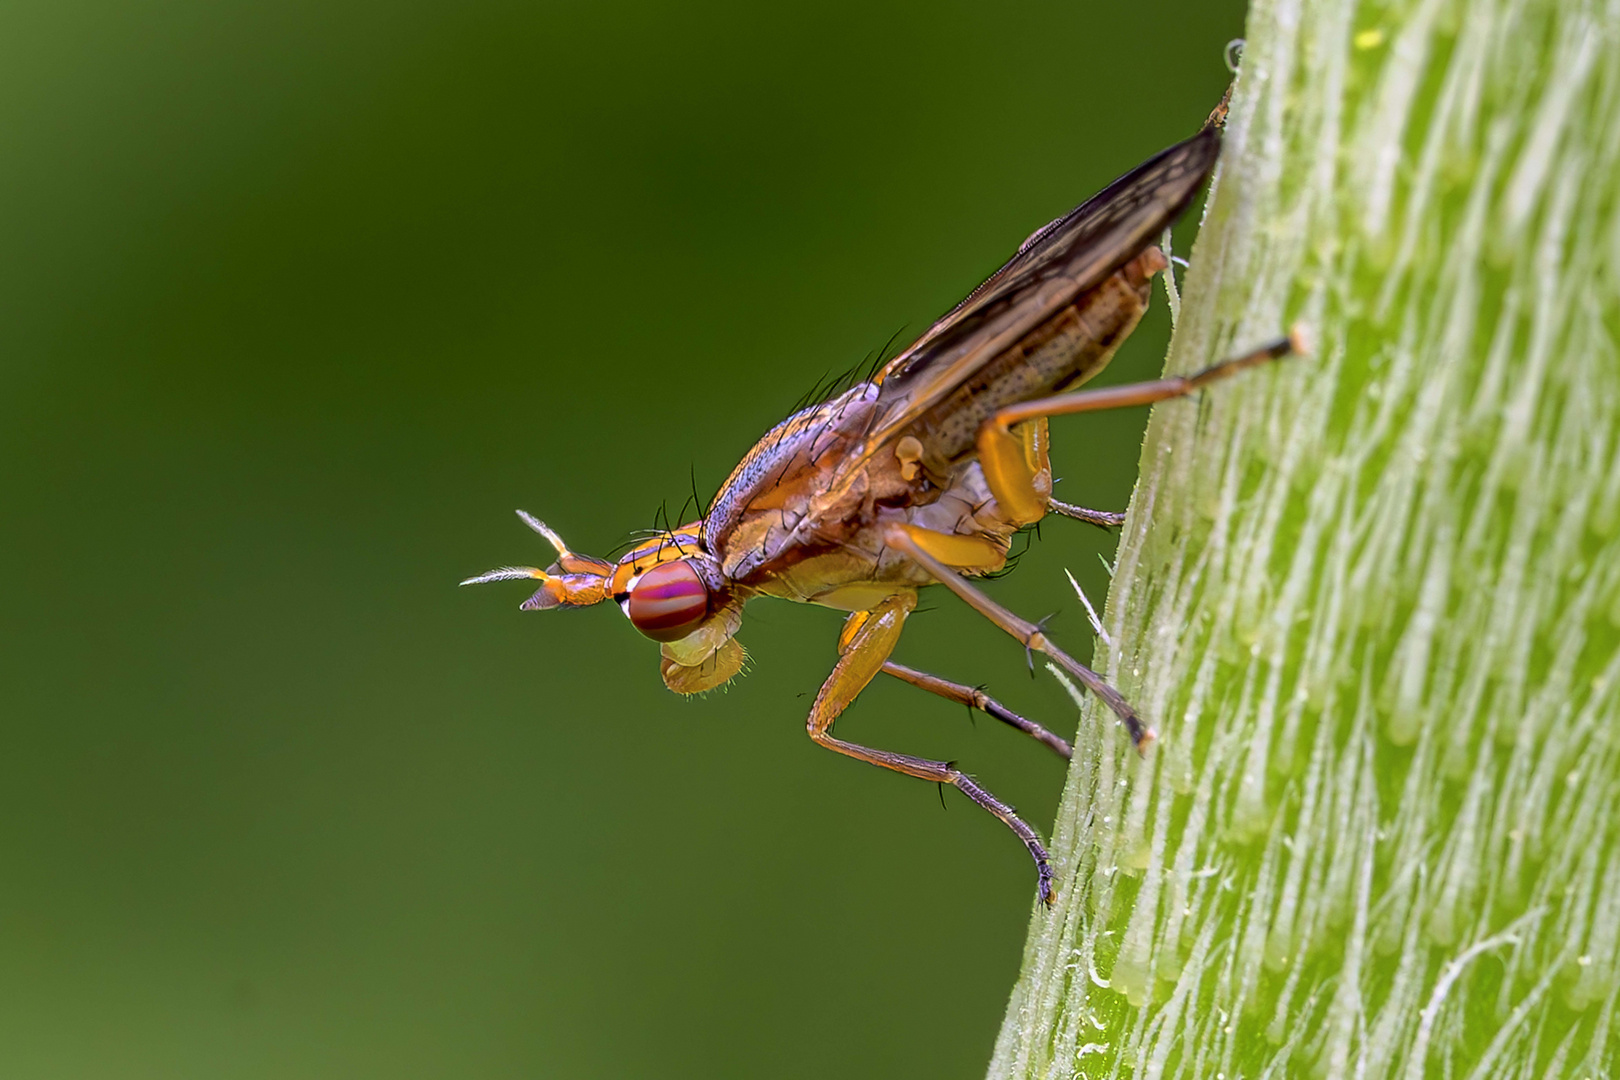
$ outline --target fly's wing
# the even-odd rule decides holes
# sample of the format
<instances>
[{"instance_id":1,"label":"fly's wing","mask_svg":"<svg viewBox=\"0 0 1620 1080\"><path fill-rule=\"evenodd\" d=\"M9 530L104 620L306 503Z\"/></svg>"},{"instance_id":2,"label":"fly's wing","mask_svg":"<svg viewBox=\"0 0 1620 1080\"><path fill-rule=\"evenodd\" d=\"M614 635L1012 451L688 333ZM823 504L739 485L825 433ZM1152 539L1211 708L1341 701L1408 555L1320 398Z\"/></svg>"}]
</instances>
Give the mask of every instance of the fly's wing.
<instances>
[{"instance_id":1,"label":"fly's wing","mask_svg":"<svg viewBox=\"0 0 1620 1080\"><path fill-rule=\"evenodd\" d=\"M880 410L863 450L850 464L854 468L996 356L1104 280L1141 251L1185 210L1214 168L1220 149L1220 129L1211 123L1194 136L1159 153L1074 210L1032 234L1009 261L878 374Z\"/></svg>"}]
</instances>

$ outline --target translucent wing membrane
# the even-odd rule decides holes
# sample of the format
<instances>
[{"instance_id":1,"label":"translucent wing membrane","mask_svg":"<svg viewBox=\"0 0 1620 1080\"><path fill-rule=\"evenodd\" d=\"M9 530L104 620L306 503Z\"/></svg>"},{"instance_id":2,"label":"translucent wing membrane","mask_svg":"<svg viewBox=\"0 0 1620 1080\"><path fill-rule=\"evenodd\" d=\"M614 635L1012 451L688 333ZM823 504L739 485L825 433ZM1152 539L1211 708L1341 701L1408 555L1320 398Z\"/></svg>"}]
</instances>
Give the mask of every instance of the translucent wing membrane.
<instances>
[{"instance_id":1,"label":"translucent wing membrane","mask_svg":"<svg viewBox=\"0 0 1620 1080\"><path fill-rule=\"evenodd\" d=\"M1122 267L1151 243L1189 205L1214 168L1220 149L1220 131L1213 125L1152 158L1079 207L1031 235L1007 263L879 373L880 400L886 407L867 441L868 450L855 465L1004 350Z\"/></svg>"}]
</instances>

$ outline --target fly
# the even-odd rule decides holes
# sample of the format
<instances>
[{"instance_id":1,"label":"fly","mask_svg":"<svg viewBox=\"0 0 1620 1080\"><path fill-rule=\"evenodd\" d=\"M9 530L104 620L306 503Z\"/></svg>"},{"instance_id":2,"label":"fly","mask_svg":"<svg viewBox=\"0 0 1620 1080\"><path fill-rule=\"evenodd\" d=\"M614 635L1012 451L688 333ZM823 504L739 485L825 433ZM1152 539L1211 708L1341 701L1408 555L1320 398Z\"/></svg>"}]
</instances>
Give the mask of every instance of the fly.
<instances>
[{"instance_id":1,"label":"fly","mask_svg":"<svg viewBox=\"0 0 1620 1080\"><path fill-rule=\"evenodd\" d=\"M789 417L762 438L735 468L702 518L641 543L613 563L576 553L547 525L521 510L518 515L558 552L549 568L505 567L463 581L463 585L525 578L541 582L523 610L589 606L611 599L642 634L660 644L662 680L676 693L692 694L718 687L740 673L746 654L736 638L746 602L769 596L847 611L836 662L811 706L806 726L813 741L835 752L919 779L953 786L1010 827L1037 865L1039 899L1049 905L1054 895L1048 855L1037 832L954 764L860 745L833 735L834 720L880 672L981 711L1037 739L1067 760L1070 743L975 689L889 660L921 587L942 584L1024 646L1065 669L1116 714L1141 752L1156 734L1116 689L1054 644L1040 628L999 605L969 580L1003 568L1013 534L1052 513L1101 526L1119 526L1124 515L1071 505L1052 498L1048 418L1175 399L1252 366L1302 350L1295 338L1281 338L1192 375L1083 391L1073 389L1100 372L1146 311L1152 278L1169 264L1154 240L1183 213L1213 172L1220 150L1225 101L1198 133L1149 159L1073 211L1033 233L1005 265L869 380Z\"/></svg>"}]
</instances>

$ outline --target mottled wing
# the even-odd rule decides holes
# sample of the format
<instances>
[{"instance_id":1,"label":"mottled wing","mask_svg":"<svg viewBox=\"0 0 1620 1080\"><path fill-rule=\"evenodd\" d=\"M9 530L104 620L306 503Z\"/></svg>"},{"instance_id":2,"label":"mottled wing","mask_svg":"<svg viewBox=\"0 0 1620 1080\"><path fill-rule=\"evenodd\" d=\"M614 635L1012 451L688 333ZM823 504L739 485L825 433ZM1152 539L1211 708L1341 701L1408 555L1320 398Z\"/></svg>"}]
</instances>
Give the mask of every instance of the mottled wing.
<instances>
[{"instance_id":1,"label":"mottled wing","mask_svg":"<svg viewBox=\"0 0 1620 1080\"><path fill-rule=\"evenodd\" d=\"M854 468L987 363L1102 281L1149 245L1185 210L1214 168L1220 149L1220 130L1212 126L1158 154L1074 210L1032 234L1009 261L878 374L880 410L863 451L848 464Z\"/></svg>"}]
</instances>

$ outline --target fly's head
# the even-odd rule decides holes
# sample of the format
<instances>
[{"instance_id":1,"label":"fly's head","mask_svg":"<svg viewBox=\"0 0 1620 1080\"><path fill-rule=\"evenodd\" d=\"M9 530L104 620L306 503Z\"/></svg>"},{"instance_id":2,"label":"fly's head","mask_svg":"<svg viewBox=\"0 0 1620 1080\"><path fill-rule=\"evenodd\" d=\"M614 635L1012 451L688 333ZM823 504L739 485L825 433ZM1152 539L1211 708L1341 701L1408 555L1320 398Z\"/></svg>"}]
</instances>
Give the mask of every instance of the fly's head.
<instances>
[{"instance_id":1,"label":"fly's head","mask_svg":"<svg viewBox=\"0 0 1620 1080\"><path fill-rule=\"evenodd\" d=\"M733 636L740 625L742 603L727 586L718 562L701 548L698 522L660 535L629 550L616 564L571 552L556 533L533 516L519 510L521 519L553 545L559 558L545 570L529 567L503 567L461 582L465 585L507 580L532 579L543 583L520 607L525 610L588 606L610 599L618 605L638 631L661 645L661 672L668 688L682 694L698 693L718 687L740 672L747 654Z\"/></svg>"}]
</instances>

